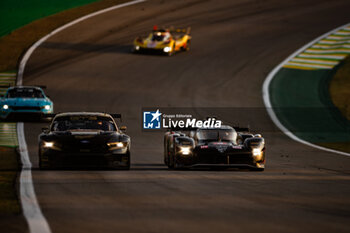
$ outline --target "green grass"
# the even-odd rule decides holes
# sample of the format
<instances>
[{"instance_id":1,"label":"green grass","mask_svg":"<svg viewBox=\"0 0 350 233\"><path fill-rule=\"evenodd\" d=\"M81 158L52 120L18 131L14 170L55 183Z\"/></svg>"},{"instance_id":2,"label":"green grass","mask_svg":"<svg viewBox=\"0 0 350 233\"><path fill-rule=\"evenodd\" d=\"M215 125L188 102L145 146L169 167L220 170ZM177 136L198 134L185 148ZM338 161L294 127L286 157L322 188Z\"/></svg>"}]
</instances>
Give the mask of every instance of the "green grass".
<instances>
[{"instance_id":1,"label":"green grass","mask_svg":"<svg viewBox=\"0 0 350 233\"><path fill-rule=\"evenodd\" d=\"M338 68L336 72L330 81L329 90L330 97L334 105L339 109L341 113L346 119L350 121L350 57L347 57L341 64ZM321 146L326 146L326 147L346 152L350 153L350 141L344 141L346 142L332 143L320 143Z\"/></svg>"},{"instance_id":2,"label":"green grass","mask_svg":"<svg viewBox=\"0 0 350 233\"><path fill-rule=\"evenodd\" d=\"M10 32L27 24L33 21L62 11L68 9L80 6L97 1L99 0L0 0L0 37L10 33Z\"/></svg>"},{"instance_id":3,"label":"green grass","mask_svg":"<svg viewBox=\"0 0 350 233\"><path fill-rule=\"evenodd\" d=\"M129 0L99 0L101 1L84 0L84 2L93 2L93 3L63 11L34 21L30 23L27 21L25 26L21 27L2 37L0 37L0 72L3 72L11 70L16 70L18 66L20 58L29 47L34 43L44 36L61 26L87 14L119 4ZM66 0L47 0L46 2L70 2ZM0 8L2 11L3 2L11 2L11 0L0 0ZM7 28L5 19L0 18L0 25L5 25ZM71 2L83 2L83 0L71 0ZM45 2L42 0L36 0L36 2ZM29 9L27 14L32 13ZM27 0L25 1L33 2L33 0Z\"/></svg>"},{"instance_id":4,"label":"green grass","mask_svg":"<svg viewBox=\"0 0 350 233\"><path fill-rule=\"evenodd\" d=\"M21 209L16 190L16 183L17 173L20 169L20 165L18 161L18 155L15 148L0 147L0 211L1 215L21 214Z\"/></svg>"},{"instance_id":5,"label":"green grass","mask_svg":"<svg viewBox=\"0 0 350 233\"><path fill-rule=\"evenodd\" d=\"M345 152L350 153L350 141L348 142L331 143L318 143L318 145L332 149Z\"/></svg>"},{"instance_id":6,"label":"green grass","mask_svg":"<svg viewBox=\"0 0 350 233\"><path fill-rule=\"evenodd\" d=\"M345 59L331 80L329 88L329 90L332 101L336 107L340 110L343 116L350 120L350 57L346 58L348 59Z\"/></svg>"},{"instance_id":7,"label":"green grass","mask_svg":"<svg viewBox=\"0 0 350 233\"><path fill-rule=\"evenodd\" d=\"M29 0L0 0L0 72L12 71L16 72L21 57L32 44L58 27L90 13L116 5L129 0ZM27 224L21 212L21 206L17 194L18 190L17 177L20 169L19 158L15 148L4 147L0 147L0 232L27 232L28 228Z\"/></svg>"},{"instance_id":8,"label":"green grass","mask_svg":"<svg viewBox=\"0 0 350 233\"><path fill-rule=\"evenodd\" d=\"M19 173L20 165L18 162L19 157L17 152L15 148L0 147L0 232L10 232L17 233L28 232L28 227L26 221L23 216L21 206L18 195L17 182L17 177Z\"/></svg>"}]
</instances>

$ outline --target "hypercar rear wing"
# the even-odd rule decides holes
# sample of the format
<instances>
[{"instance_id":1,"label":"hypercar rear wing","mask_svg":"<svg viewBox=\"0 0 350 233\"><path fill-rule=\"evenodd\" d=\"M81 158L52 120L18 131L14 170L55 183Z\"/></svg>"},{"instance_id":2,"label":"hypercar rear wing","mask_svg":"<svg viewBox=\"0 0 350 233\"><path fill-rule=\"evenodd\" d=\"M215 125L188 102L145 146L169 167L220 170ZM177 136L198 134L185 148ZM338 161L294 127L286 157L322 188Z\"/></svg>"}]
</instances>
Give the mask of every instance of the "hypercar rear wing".
<instances>
[{"instance_id":1,"label":"hypercar rear wing","mask_svg":"<svg viewBox=\"0 0 350 233\"><path fill-rule=\"evenodd\" d=\"M198 127L182 127L184 128L178 127L170 127L172 128L168 128L167 131L173 132L174 131L193 131L198 129Z\"/></svg>"},{"instance_id":2,"label":"hypercar rear wing","mask_svg":"<svg viewBox=\"0 0 350 233\"><path fill-rule=\"evenodd\" d=\"M174 27L170 27L169 31L175 33L184 33L189 35L191 31L191 27L183 28L177 28L175 29Z\"/></svg>"},{"instance_id":3,"label":"hypercar rear wing","mask_svg":"<svg viewBox=\"0 0 350 233\"><path fill-rule=\"evenodd\" d=\"M250 131L249 127L241 127L231 126L238 132L249 132Z\"/></svg>"}]
</instances>

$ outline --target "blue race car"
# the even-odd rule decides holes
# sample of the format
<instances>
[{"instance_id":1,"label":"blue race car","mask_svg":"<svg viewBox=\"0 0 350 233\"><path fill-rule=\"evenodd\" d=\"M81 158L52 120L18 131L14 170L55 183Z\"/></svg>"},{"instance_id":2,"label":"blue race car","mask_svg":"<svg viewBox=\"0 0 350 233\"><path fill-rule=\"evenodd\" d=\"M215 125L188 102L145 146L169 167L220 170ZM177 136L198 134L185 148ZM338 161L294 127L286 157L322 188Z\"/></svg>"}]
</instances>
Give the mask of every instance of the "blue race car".
<instances>
[{"instance_id":1,"label":"blue race car","mask_svg":"<svg viewBox=\"0 0 350 233\"><path fill-rule=\"evenodd\" d=\"M15 117L20 116L31 116L43 118L46 118L47 114L53 114L53 103L45 94L41 87L29 86L15 86L8 88L5 95L0 98L0 119L6 119L13 116Z\"/></svg>"}]
</instances>

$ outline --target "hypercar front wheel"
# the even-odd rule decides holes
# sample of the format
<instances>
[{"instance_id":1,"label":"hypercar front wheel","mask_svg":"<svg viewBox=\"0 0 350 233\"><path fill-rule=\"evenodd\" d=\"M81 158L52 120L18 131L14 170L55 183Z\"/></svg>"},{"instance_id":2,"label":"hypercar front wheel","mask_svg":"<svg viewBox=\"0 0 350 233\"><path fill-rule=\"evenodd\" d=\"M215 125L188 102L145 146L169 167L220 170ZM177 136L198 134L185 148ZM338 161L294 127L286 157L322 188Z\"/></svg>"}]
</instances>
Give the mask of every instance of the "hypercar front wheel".
<instances>
[{"instance_id":1,"label":"hypercar front wheel","mask_svg":"<svg viewBox=\"0 0 350 233\"><path fill-rule=\"evenodd\" d=\"M170 52L169 51L167 55L170 56L174 55L175 53L175 44Z\"/></svg>"},{"instance_id":2,"label":"hypercar front wheel","mask_svg":"<svg viewBox=\"0 0 350 233\"><path fill-rule=\"evenodd\" d=\"M249 170L254 171L260 171L260 172L264 171L264 168L254 167L256 168L252 168Z\"/></svg>"},{"instance_id":3,"label":"hypercar front wheel","mask_svg":"<svg viewBox=\"0 0 350 233\"><path fill-rule=\"evenodd\" d=\"M168 153L168 164L167 165L169 169L173 169L174 167L174 155L173 157L172 153Z\"/></svg>"}]
</instances>

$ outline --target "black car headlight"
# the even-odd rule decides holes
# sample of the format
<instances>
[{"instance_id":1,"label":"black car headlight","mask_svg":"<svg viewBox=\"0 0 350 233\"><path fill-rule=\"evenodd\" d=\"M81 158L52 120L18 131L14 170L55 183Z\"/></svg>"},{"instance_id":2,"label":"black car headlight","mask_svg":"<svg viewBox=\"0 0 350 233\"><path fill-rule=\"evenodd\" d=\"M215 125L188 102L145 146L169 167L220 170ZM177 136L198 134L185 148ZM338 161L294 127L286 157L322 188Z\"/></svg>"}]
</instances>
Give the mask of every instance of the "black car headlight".
<instances>
[{"instance_id":1,"label":"black car headlight","mask_svg":"<svg viewBox=\"0 0 350 233\"><path fill-rule=\"evenodd\" d=\"M44 148L52 148L54 145L54 143L52 142L44 142L43 145Z\"/></svg>"},{"instance_id":2,"label":"black car headlight","mask_svg":"<svg viewBox=\"0 0 350 233\"><path fill-rule=\"evenodd\" d=\"M108 146L110 150L123 149L127 147L127 143L125 142L108 142L107 145Z\"/></svg>"},{"instance_id":3,"label":"black car headlight","mask_svg":"<svg viewBox=\"0 0 350 233\"><path fill-rule=\"evenodd\" d=\"M45 149L60 150L61 150L60 145L59 147L58 143L53 142L49 142L43 141L42 143L42 147Z\"/></svg>"}]
</instances>

